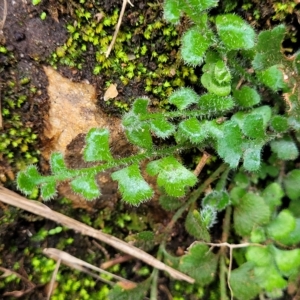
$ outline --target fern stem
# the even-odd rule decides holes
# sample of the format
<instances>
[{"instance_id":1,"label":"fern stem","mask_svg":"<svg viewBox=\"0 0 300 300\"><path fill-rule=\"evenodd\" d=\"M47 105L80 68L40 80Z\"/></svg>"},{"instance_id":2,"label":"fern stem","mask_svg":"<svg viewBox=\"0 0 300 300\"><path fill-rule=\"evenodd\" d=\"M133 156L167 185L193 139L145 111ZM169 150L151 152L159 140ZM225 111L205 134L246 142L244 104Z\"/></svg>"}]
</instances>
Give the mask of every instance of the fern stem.
<instances>
[{"instance_id":1,"label":"fern stem","mask_svg":"<svg viewBox=\"0 0 300 300\"><path fill-rule=\"evenodd\" d=\"M158 289L158 280L159 270L155 268L152 273L151 276L152 280L150 292L150 300L156 300L158 299L158 295L157 291ZM157 259L160 260L162 259L162 255L163 251L164 243L159 247L157 254Z\"/></svg>"},{"instance_id":2,"label":"fern stem","mask_svg":"<svg viewBox=\"0 0 300 300\"><path fill-rule=\"evenodd\" d=\"M158 275L159 272L158 269L154 269L152 273L152 280L150 292L150 300L157 300L158 298L157 291Z\"/></svg>"},{"instance_id":3,"label":"fern stem","mask_svg":"<svg viewBox=\"0 0 300 300\"><path fill-rule=\"evenodd\" d=\"M226 254L225 252L227 248L228 247L221 247L220 250L220 275L219 273L220 281L220 296L221 300L226 300L228 299L227 295L226 280L226 273L227 275L227 279L228 287L230 288L229 284L231 269L232 260L229 267L229 270L227 271L226 263L225 262L226 258ZM223 224L222 229L223 227L222 237L221 239L222 243L226 243L228 239L230 231L230 223L232 211L232 207L228 206L226 210L226 212L225 216L223 220ZM231 248L230 251L232 251Z\"/></svg>"},{"instance_id":4,"label":"fern stem","mask_svg":"<svg viewBox=\"0 0 300 300\"><path fill-rule=\"evenodd\" d=\"M230 171L229 167L227 170L225 170L221 176L220 180L217 183L215 189L217 191L222 191L225 187L228 175Z\"/></svg>"},{"instance_id":5,"label":"fern stem","mask_svg":"<svg viewBox=\"0 0 300 300\"><path fill-rule=\"evenodd\" d=\"M223 300L228 300L227 294L226 291L227 290L226 285L226 269L225 256L221 255L220 258L220 272L219 276L220 280L220 299Z\"/></svg>"},{"instance_id":6,"label":"fern stem","mask_svg":"<svg viewBox=\"0 0 300 300\"><path fill-rule=\"evenodd\" d=\"M146 121L150 119L155 119L163 117L169 119L180 117L180 118L193 117L203 117L208 118L215 114L224 114L224 112L217 111L219 112L209 111L211 112L200 110L193 110L189 111L174 111L161 113L161 112L144 115L140 116L140 121Z\"/></svg>"},{"instance_id":7,"label":"fern stem","mask_svg":"<svg viewBox=\"0 0 300 300\"><path fill-rule=\"evenodd\" d=\"M58 181L68 180L75 177L88 175L93 174L97 174L106 170L109 169L126 165L137 163L148 158L162 157L174 154L175 152L179 152L187 148L186 147L175 145L177 146L163 148L159 149L153 149L147 150L143 153L138 154L123 158L113 160L104 164L94 166L86 168L80 169L68 169L63 172L59 174L51 175L46 177L42 177L39 183L40 185L52 178Z\"/></svg>"}]
</instances>

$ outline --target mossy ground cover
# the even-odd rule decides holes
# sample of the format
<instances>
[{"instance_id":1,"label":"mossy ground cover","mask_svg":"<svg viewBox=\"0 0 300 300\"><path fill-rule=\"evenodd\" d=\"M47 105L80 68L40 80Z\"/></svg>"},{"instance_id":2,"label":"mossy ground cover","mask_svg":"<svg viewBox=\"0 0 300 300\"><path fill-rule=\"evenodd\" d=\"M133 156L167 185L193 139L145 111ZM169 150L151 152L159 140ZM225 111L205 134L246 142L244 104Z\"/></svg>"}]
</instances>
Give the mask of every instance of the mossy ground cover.
<instances>
[{"instance_id":1,"label":"mossy ground cover","mask_svg":"<svg viewBox=\"0 0 300 300\"><path fill-rule=\"evenodd\" d=\"M25 64L33 64L37 68L45 63L52 65L67 76L75 80L88 80L97 86L99 104L108 114L123 113L129 109L133 99L142 95L150 96L152 107L164 109L170 108L165 99L175 90L184 85L193 86L201 93L200 71L183 64L179 55L180 37L189 24L174 26L167 24L163 19L161 3L138 3L134 9L128 6L114 49L108 59L103 52L111 41L121 5L121 1L111 1L102 6L100 1L48 1L43 1L38 5L25 7L29 12L29 18L39 18L45 12L47 17L42 21L52 27L55 23L52 18L59 20L62 39L47 49L47 55L34 49L25 53ZM25 164L37 162L39 147L44 144L39 129L43 124L43 117L47 110L47 97L45 93L44 79L39 81L26 67L20 67L19 60L22 60L22 52L16 43L23 43L24 37L18 28L13 43L8 39L7 44L13 44L12 48L4 44L1 55L3 66L1 70L1 85L2 112L4 128L1 136L3 147L3 163L6 176L9 182L8 168L12 168L14 172ZM48 282L55 267L52 261L44 257L41 252L44 247L56 247L92 263L114 257L114 250L107 248L108 255L89 240L55 224L8 207L3 206L0 232L2 257L1 266L15 271L37 285L24 299L42 299L45 292L44 284ZM99 211L72 210L72 204L66 198L50 205L68 215L125 240L136 240L135 232L150 230L157 233L156 245L141 245L149 251L159 244L159 235L164 224L161 220L168 219L168 215L154 203L135 209L122 204L115 204L113 208L104 207ZM297 32L293 30L295 15L295 7L291 2L282 7L276 2L269 1L265 8L260 3L245 1L241 7L227 1L224 6L227 11L235 11L259 25L262 17L267 27L288 17L291 23L289 47L297 46ZM107 299L109 287L63 266L60 271L57 288L53 299ZM210 290L162 278L160 294L161 299L165 299L170 291L174 299L220 299L213 283ZM112 271L132 280L142 281L152 270L136 262L130 262L121 265L113 266ZM182 225L177 225L172 234L176 237L176 242L172 240L168 246L169 252L180 254L191 242ZM0 290L4 292L28 289L29 283L12 274L1 282ZM271 157L261 173L252 175L250 182L256 182L264 176L263 172L272 176L272 167L276 169L276 163ZM104 92L112 83L117 84L119 93L117 97L108 101L103 101ZM217 158L213 157L205 172L209 173ZM213 235L216 240L220 237L217 226L213 228ZM196 156L186 160L191 165L196 164ZM7 185L14 189L14 184L10 181ZM248 182L243 173L239 176ZM38 135L41 144L36 143ZM268 16L263 14L268 8Z\"/></svg>"}]
</instances>

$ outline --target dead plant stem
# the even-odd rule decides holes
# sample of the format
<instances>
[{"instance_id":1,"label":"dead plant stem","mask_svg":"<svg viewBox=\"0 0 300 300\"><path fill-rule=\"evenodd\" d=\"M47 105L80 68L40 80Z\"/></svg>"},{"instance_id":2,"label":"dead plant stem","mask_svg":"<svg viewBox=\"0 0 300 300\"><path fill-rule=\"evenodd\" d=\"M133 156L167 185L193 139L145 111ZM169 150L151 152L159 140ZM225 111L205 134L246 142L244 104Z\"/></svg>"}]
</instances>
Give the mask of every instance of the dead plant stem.
<instances>
[{"instance_id":1,"label":"dead plant stem","mask_svg":"<svg viewBox=\"0 0 300 300\"><path fill-rule=\"evenodd\" d=\"M190 283L194 283L195 280L179 271L166 265L149 254L113 236L104 233L87 225L80 222L55 211L50 209L49 207L39 202L27 199L1 186L0 187L0 201L14 206L51 220L61 224L82 234L99 240L125 253L129 254L151 266L167 272L174 278L180 280L184 280Z\"/></svg>"},{"instance_id":2,"label":"dead plant stem","mask_svg":"<svg viewBox=\"0 0 300 300\"><path fill-rule=\"evenodd\" d=\"M113 38L105 54L107 59L109 57L110 53L112 50L116 40L118 33L120 29L121 24L125 10L127 3L128 3L132 6L133 6L131 2L128 0L123 0L122 6L118 21L113 37Z\"/></svg>"}]
</instances>

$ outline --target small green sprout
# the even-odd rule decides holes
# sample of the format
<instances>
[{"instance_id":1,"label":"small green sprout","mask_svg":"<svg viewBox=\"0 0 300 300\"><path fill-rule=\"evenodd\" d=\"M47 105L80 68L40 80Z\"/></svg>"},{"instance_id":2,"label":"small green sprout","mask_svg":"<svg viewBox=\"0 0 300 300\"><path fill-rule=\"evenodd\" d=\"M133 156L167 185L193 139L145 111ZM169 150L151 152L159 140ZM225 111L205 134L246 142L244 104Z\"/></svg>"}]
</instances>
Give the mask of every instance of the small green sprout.
<instances>
[{"instance_id":1,"label":"small green sprout","mask_svg":"<svg viewBox=\"0 0 300 300\"><path fill-rule=\"evenodd\" d=\"M40 4L41 0L32 0L32 4L35 6L39 4Z\"/></svg>"},{"instance_id":2,"label":"small green sprout","mask_svg":"<svg viewBox=\"0 0 300 300\"><path fill-rule=\"evenodd\" d=\"M46 12L42 12L40 16L40 18L41 20L45 20L47 16Z\"/></svg>"},{"instance_id":3,"label":"small green sprout","mask_svg":"<svg viewBox=\"0 0 300 300\"><path fill-rule=\"evenodd\" d=\"M6 47L2 46L0 46L0 53L6 54L8 51Z\"/></svg>"}]
</instances>

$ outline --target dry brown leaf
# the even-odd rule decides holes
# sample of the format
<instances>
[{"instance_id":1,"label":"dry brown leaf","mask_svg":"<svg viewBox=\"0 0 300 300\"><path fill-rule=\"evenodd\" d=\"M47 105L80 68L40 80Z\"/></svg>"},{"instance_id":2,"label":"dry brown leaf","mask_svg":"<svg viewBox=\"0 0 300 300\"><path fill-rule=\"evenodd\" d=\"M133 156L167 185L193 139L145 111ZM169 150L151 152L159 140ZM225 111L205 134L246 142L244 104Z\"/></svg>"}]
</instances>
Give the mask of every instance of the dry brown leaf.
<instances>
[{"instance_id":1,"label":"dry brown leaf","mask_svg":"<svg viewBox=\"0 0 300 300\"><path fill-rule=\"evenodd\" d=\"M104 101L109 101L107 100L112 99L116 97L117 97L118 93L117 88L117 84L111 84L106 91L104 95Z\"/></svg>"}]
</instances>

